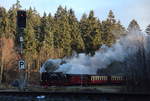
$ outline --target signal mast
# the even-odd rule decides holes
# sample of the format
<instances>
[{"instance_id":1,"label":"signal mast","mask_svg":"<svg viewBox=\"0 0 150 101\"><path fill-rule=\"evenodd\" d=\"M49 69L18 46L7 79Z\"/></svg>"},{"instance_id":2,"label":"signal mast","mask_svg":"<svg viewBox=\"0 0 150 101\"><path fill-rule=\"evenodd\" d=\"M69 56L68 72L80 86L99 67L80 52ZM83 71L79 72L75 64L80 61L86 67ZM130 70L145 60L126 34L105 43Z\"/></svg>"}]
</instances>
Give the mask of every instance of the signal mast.
<instances>
[{"instance_id":1,"label":"signal mast","mask_svg":"<svg viewBox=\"0 0 150 101\"><path fill-rule=\"evenodd\" d=\"M26 27L26 11L22 10L18 10L17 13L17 27L19 35L19 45L20 43L19 48L20 59L18 63L19 63L18 67L19 67L20 80L19 81L19 88L22 92L23 91L26 83L25 76L26 72L25 74L25 63L23 55L24 51L23 53L23 49L24 39L23 41L24 30Z\"/></svg>"}]
</instances>

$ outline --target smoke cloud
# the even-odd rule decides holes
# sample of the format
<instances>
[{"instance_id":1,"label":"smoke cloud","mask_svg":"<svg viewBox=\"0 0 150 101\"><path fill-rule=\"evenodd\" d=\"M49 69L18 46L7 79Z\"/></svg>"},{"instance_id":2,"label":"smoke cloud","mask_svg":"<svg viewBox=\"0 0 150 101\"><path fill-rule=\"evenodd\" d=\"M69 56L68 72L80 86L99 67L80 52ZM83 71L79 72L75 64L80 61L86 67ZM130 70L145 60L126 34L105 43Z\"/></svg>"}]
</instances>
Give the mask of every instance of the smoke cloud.
<instances>
[{"instance_id":1,"label":"smoke cloud","mask_svg":"<svg viewBox=\"0 0 150 101\"><path fill-rule=\"evenodd\" d=\"M62 72L70 74L96 74L97 70L103 68L105 68L113 62L116 61L120 62L124 62L125 61L127 57L134 55L138 50L141 45L145 46L147 41L146 40L148 39L148 35L147 35L144 33L138 31L134 31L130 33L129 33L125 36L124 36L118 40L117 41L112 47L107 47L106 45L102 45L99 50L98 50L94 56L88 56L84 54L80 54L77 56L75 56L71 59L65 59L66 63L61 65L59 62L59 68L54 71L56 72ZM53 63L55 62L50 61ZM43 67L44 69L44 66Z\"/></svg>"}]
</instances>

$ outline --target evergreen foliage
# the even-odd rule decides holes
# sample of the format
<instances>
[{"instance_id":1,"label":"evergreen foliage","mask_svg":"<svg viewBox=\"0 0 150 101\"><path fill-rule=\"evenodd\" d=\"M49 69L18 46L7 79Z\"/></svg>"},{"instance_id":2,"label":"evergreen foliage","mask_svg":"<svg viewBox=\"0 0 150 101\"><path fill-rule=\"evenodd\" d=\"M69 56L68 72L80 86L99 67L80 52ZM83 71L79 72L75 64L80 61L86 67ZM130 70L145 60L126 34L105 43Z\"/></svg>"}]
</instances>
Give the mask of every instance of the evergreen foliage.
<instances>
[{"instance_id":1,"label":"evergreen foliage","mask_svg":"<svg viewBox=\"0 0 150 101\"><path fill-rule=\"evenodd\" d=\"M5 9L6 8L0 7L0 37L6 37L8 33L7 27L8 29L8 15Z\"/></svg>"},{"instance_id":2,"label":"evergreen foliage","mask_svg":"<svg viewBox=\"0 0 150 101\"><path fill-rule=\"evenodd\" d=\"M59 6L56 12L53 17L50 13L48 14L44 13L41 17L38 12L30 7L27 11L27 26L24 30L24 57L28 70L33 68L39 71L40 66L49 58L62 58L67 56L71 56L74 52L79 53L85 53L89 55L93 56L98 49L104 44L110 47L121 37L126 35L127 31L129 33L133 31L141 31L139 26L136 20L132 20L126 30L119 20L116 20L115 16L112 10L109 11L107 19L103 21L94 16L94 11L90 11L88 15L84 13L79 21L76 17L75 12L71 9L67 10L66 7ZM18 36L19 36L18 29L16 25L16 20L17 10L21 9L20 1L16 0L18 1L7 11L4 7L0 7L0 48L0 58L4 57L2 53L3 48L5 49L5 53L9 53L9 58L5 55L5 61L0 60L1 74L0 78L2 78L3 67L5 71L7 67L17 67L15 63L17 63L19 58L18 50L19 48ZM134 79L131 85L135 86L138 82L138 88L141 84L142 78L137 75L148 75L145 71L150 64L149 53L144 54L144 46L139 45L143 47L138 47L138 51L133 57L128 59L129 63L127 61L128 66L124 67L137 67L130 71L132 79ZM109 71L117 71L115 68L119 64L121 68L123 63L117 63L117 62L110 65L110 67L115 67L111 70L108 66L108 71L110 73ZM7 52L5 46L10 43L11 51ZM150 25L148 25L146 29L146 33L150 34ZM142 66L145 67L139 72L134 72L139 70ZM144 64L145 55L148 59ZM14 58L12 65L10 60L10 59ZM143 81L148 81L147 78ZM125 70L120 69L121 72ZM149 47L148 43L146 47ZM107 70L103 69L103 71L107 71ZM15 46L13 45L15 42ZM7 65L7 63L11 65Z\"/></svg>"},{"instance_id":3,"label":"evergreen foliage","mask_svg":"<svg viewBox=\"0 0 150 101\"><path fill-rule=\"evenodd\" d=\"M69 25L70 29L71 41L71 46L72 50L78 52L82 52L84 49L84 43L80 32L79 23L76 17L75 16L74 12L71 8L68 12L69 15L68 16Z\"/></svg>"},{"instance_id":4,"label":"evergreen foliage","mask_svg":"<svg viewBox=\"0 0 150 101\"><path fill-rule=\"evenodd\" d=\"M8 27L9 31L9 36L12 37L17 41L18 36L17 33L16 29L17 25L16 27L16 22L17 10L19 10L21 8L20 1L16 0L18 1L14 4L12 6L9 10L8 12L9 24L9 29Z\"/></svg>"},{"instance_id":5,"label":"evergreen foliage","mask_svg":"<svg viewBox=\"0 0 150 101\"><path fill-rule=\"evenodd\" d=\"M61 8L63 7L59 6L56 13L54 17L55 26L54 37L54 46L59 49L60 49L59 55L60 53L63 58L63 56L67 56L71 55L71 50L72 52L71 45L71 38L70 29L71 31L69 24L67 9L65 8ZM61 54L62 53L64 54Z\"/></svg>"},{"instance_id":6,"label":"evergreen foliage","mask_svg":"<svg viewBox=\"0 0 150 101\"><path fill-rule=\"evenodd\" d=\"M109 11L108 17L105 21L101 21L96 17L94 15L94 11L90 11L88 15L84 14L80 20L80 21L76 18L75 13L72 9L63 8L62 6L59 6L56 12L53 17L50 13L48 14L44 13L41 17L38 12L34 9L30 7L27 11L27 26L24 31L24 57L25 59L28 63L30 65L34 64L39 67L43 62L49 58L61 58L67 56L71 56L74 52L79 53L85 53L88 55L94 55L97 50L101 47L102 44L106 44L107 46L111 46L115 41L118 38L122 36L122 34L125 30L125 28L121 25L119 21L116 21L115 17L112 10ZM17 10L21 9L21 6L19 1L17 0L17 1L7 12L4 7L0 7L0 34L1 36L13 39L16 45L15 45L14 49L18 49L19 45L18 39L19 37L19 32L16 25L16 20Z\"/></svg>"},{"instance_id":7,"label":"evergreen foliage","mask_svg":"<svg viewBox=\"0 0 150 101\"><path fill-rule=\"evenodd\" d=\"M102 44L106 44L107 46L111 46L116 40L116 39L121 37L124 32L126 31L124 27L119 23L121 22L116 20L112 10L109 11L108 17L105 21L101 21L94 15L94 11L90 11L88 15L84 14L80 20L80 21L76 18L75 13L72 9L63 8L62 6L59 6L56 12L53 17L50 13L48 14L44 13L41 17L38 12L34 9L30 7L27 11L27 26L24 31L24 57L30 66L34 64L35 67L35 65L39 67L43 62L49 58L61 58L67 56L71 56L74 52L79 53L85 53L88 55L94 55L97 50L101 47ZM18 30L16 24L16 18L17 10L21 9L21 6L19 1L17 0L17 1L7 12L4 7L0 7L0 36L3 37L11 38L15 43L16 44L14 48L17 52L19 48L18 36L19 36Z\"/></svg>"},{"instance_id":8,"label":"evergreen foliage","mask_svg":"<svg viewBox=\"0 0 150 101\"><path fill-rule=\"evenodd\" d=\"M107 17L106 21L102 21L102 38L103 44L105 44L109 46L111 46L115 41L115 35L113 34L113 30L116 23L116 19L115 21L114 16L112 11L111 9L108 15L108 19Z\"/></svg>"},{"instance_id":9,"label":"evergreen foliage","mask_svg":"<svg viewBox=\"0 0 150 101\"><path fill-rule=\"evenodd\" d=\"M129 33L133 31L140 31L140 27L137 22L137 21L133 19L130 23L127 29Z\"/></svg>"},{"instance_id":10,"label":"evergreen foliage","mask_svg":"<svg viewBox=\"0 0 150 101\"><path fill-rule=\"evenodd\" d=\"M95 51L99 48L102 43L101 36L102 33L100 29L101 25L100 21L95 17L94 16L94 12L92 11L90 11L88 18L86 14L83 14L83 15L80 22L80 28L82 37L85 44L85 53L87 54L94 55Z\"/></svg>"}]
</instances>

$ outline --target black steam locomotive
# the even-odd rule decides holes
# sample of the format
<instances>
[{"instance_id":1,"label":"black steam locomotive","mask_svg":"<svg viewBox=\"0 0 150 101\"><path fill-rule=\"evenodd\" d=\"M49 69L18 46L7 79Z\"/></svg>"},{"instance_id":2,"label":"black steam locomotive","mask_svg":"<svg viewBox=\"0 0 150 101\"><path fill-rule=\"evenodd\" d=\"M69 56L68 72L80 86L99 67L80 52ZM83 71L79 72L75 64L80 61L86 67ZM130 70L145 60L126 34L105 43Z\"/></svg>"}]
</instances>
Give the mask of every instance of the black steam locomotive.
<instances>
[{"instance_id":1,"label":"black steam locomotive","mask_svg":"<svg viewBox=\"0 0 150 101\"><path fill-rule=\"evenodd\" d=\"M65 74L61 72L43 72L41 75L41 85L44 86L66 86L81 85L85 86L92 85L102 85L109 84L107 85L111 84L109 85L114 84L119 84L117 85L125 84L126 79L125 78L124 76L116 76L118 75L114 76L116 75L111 76L101 75L97 75L81 74Z\"/></svg>"}]
</instances>

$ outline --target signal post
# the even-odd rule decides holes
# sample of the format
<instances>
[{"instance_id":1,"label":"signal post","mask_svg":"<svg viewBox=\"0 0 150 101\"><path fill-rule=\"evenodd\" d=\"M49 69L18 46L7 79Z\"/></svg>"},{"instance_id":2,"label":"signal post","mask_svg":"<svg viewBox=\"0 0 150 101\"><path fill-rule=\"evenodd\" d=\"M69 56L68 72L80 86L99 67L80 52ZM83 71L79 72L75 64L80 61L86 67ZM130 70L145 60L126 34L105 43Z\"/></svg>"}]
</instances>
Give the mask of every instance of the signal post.
<instances>
[{"instance_id":1,"label":"signal post","mask_svg":"<svg viewBox=\"0 0 150 101\"><path fill-rule=\"evenodd\" d=\"M19 90L24 91L25 89L26 81L26 77L25 68L26 70L25 66L24 55L23 48L24 42L23 38L24 32L24 28L26 28L26 11L22 10L18 10L20 11L17 11L17 25L19 36L18 40L19 42L19 49L20 59L18 63L19 75L20 76L19 81Z\"/></svg>"}]
</instances>

